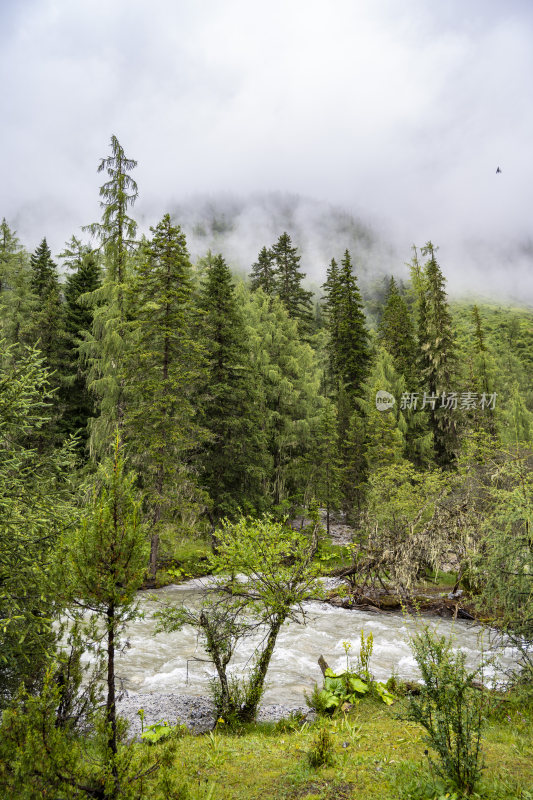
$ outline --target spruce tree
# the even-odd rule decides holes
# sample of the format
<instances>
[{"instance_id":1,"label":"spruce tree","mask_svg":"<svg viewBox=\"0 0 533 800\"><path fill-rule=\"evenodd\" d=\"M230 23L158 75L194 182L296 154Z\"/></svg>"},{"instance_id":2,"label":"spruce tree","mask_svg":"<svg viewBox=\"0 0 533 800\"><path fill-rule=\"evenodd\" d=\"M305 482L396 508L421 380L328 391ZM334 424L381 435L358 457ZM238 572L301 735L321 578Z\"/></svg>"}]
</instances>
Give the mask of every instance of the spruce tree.
<instances>
[{"instance_id":1,"label":"spruce tree","mask_svg":"<svg viewBox=\"0 0 533 800\"><path fill-rule=\"evenodd\" d=\"M195 394L205 369L203 349L196 339L193 323L191 267L184 234L178 226L173 225L167 213L155 228L150 229L153 235L143 248L131 286L133 319L131 323L132 340L124 361L128 395L133 399L125 415L125 431L131 457L140 475L150 520L151 546L150 570L155 579L160 536L189 516L195 507L195 489L190 469L191 453L201 438L201 430L196 419Z\"/></svg>"},{"instance_id":2,"label":"spruce tree","mask_svg":"<svg viewBox=\"0 0 533 800\"><path fill-rule=\"evenodd\" d=\"M357 280L353 272L350 253L346 250L340 266L338 281L338 335L335 357L340 381L344 386L350 398L360 395L361 388L367 377L371 359L368 334L361 296L358 287Z\"/></svg>"},{"instance_id":3,"label":"spruce tree","mask_svg":"<svg viewBox=\"0 0 533 800\"><path fill-rule=\"evenodd\" d=\"M250 274L250 286L253 292L260 288L268 295L271 296L274 294L276 285L274 261L273 253L264 246L259 253L257 261L252 266L252 270Z\"/></svg>"},{"instance_id":4,"label":"spruce tree","mask_svg":"<svg viewBox=\"0 0 533 800\"><path fill-rule=\"evenodd\" d=\"M240 507L244 511L253 509L262 504L262 485L264 478L266 458L264 435L261 423L257 379L251 368L249 345L243 319L237 304L230 271L221 254L211 259L199 300L199 307L203 314L202 329L202 340L206 351L208 368L203 392L205 397L202 407L201 422L210 435L210 442L204 446L201 457L202 481L211 499L213 521L225 515L235 515Z\"/></svg>"},{"instance_id":5,"label":"spruce tree","mask_svg":"<svg viewBox=\"0 0 533 800\"><path fill-rule=\"evenodd\" d=\"M313 321L312 302L312 292L304 290L301 284L306 274L299 271L300 259L296 247L293 247L289 234L284 232L272 247L271 251L275 266L276 293L286 307L290 318L297 320L301 334L308 335L311 331Z\"/></svg>"}]
</instances>

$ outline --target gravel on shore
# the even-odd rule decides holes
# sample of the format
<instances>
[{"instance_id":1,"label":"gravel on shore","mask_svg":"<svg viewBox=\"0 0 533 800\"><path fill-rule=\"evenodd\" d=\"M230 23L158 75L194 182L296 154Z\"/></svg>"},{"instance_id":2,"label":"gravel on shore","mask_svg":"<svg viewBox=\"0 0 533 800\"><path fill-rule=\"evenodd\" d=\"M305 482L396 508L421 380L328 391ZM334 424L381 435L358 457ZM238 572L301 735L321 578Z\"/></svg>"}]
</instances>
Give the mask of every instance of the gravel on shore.
<instances>
[{"instance_id":1,"label":"gravel on shore","mask_svg":"<svg viewBox=\"0 0 533 800\"><path fill-rule=\"evenodd\" d=\"M213 702L206 697L187 695L165 694L142 694L129 692L117 699L117 713L128 720L130 724L129 736L139 737L141 733L141 724L138 712L142 707L144 714L144 727L158 722L167 721L171 726L180 723L185 725L194 733L203 733L213 729L216 721ZM277 721L288 716L293 712L301 712L310 718L314 716L307 706L290 706L279 704L260 705L258 716L258 721Z\"/></svg>"}]
</instances>

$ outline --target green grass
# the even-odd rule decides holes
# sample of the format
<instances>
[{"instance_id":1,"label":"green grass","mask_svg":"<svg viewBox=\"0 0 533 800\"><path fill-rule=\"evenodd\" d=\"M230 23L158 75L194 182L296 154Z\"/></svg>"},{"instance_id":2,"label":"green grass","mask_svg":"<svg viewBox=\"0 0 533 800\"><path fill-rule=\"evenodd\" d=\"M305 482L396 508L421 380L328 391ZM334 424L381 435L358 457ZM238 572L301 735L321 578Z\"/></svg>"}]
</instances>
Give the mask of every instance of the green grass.
<instances>
[{"instance_id":1,"label":"green grass","mask_svg":"<svg viewBox=\"0 0 533 800\"><path fill-rule=\"evenodd\" d=\"M306 800L356 798L360 800L422 800L444 796L445 788L436 784L430 771L420 728L399 718L402 700L390 709L369 699L361 704L346 718L335 718L305 726L294 732L281 731L273 724L251 725L237 733L224 730L224 724L212 735L186 736L178 742L174 765L190 787L192 798L208 797L212 800L250 800L257 798L302 798ZM531 800L533 783L533 721L531 712L508 717L500 712L489 721L483 743L486 766L477 797L493 800ZM307 755L319 724L327 724L333 741L335 762L333 766L314 769L309 766ZM154 791L154 799L163 796Z\"/></svg>"}]
</instances>

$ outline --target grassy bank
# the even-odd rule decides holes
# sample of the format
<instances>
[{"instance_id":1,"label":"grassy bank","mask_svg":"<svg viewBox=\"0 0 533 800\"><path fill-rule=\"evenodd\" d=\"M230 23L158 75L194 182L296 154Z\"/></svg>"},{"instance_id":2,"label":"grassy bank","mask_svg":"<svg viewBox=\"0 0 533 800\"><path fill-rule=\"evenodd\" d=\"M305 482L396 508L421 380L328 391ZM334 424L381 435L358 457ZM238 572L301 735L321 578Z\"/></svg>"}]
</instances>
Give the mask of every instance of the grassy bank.
<instances>
[{"instance_id":1,"label":"grassy bank","mask_svg":"<svg viewBox=\"0 0 533 800\"><path fill-rule=\"evenodd\" d=\"M192 797L214 800L248 800L263 798L303 798L307 800L355 798L359 800L408 800L445 797L445 788L436 782L429 766L422 728L400 718L406 702L402 699L391 708L369 699L345 716L319 721L291 731L286 723L250 726L237 733L226 730L221 722L214 733L196 737L187 735L179 741L174 763L175 769L189 785ZM533 714L517 704L502 700L491 714L486 726L483 742L483 752L486 766L476 797L494 800L530 800L533 796ZM320 725L325 725L331 734L334 763L331 767L312 768L306 759Z\"/></svg>"}]
</instances>

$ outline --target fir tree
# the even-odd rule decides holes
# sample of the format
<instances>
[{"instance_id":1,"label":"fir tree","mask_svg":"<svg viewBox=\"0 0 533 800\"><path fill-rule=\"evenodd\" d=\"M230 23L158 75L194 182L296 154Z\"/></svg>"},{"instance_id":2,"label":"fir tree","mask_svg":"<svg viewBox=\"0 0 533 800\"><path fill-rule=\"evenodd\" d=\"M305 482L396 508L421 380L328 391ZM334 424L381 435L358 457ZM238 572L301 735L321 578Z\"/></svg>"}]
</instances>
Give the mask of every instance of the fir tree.
<instances>
[{"instance_id":1,"label":"fir tree","mask_svg":"<svg viewBox=\"0 0 533 800\"><path fill-rule=\"evenodd\" d=\"M271 296L274 294L276 285L273 253L264 246L259 253L257 261L252 266L252 270L250 276L250 288L254 291L260 288L268 295Z\"/></svg>"},{"instance_id":2,"label":"fir tree","mask_svg":"<svg viewBox=\"0 0 533 800\"><path fill-rule=\"evenodd\" d=\"M201 346L195 339L191 309L192 284L190 263L184 234L178 226L173 226L167 213L157 226L151 229L153 236L145 245L131 287L133 318L131 325L132 342L126 357L126 379L128 392L132 400L125 419L125 429L131 455L140 474L151 521L151 576L155 578L160 537L171 524L176 525L194 509L195 491L189 467L191 451L198 446L201 433L195 417L194 395L202 375L203 355Z\"/></svg>"},{"instance_id":3,"label":"fir tree","mask_svg":"<svg viewBox=\"0 0 533 800\"><path fill-rule=\"evenodd\" d=\"M275 266L276 293L285 306L290 317L297 320L300 332L307 335L311 331L313 319L311 298L312 292L304 290L301 284L306 275L299 270L300 260L296 247L293 247L289 234L284 232L272 247L271 251Z\"/></svg>"}]
</instances>

